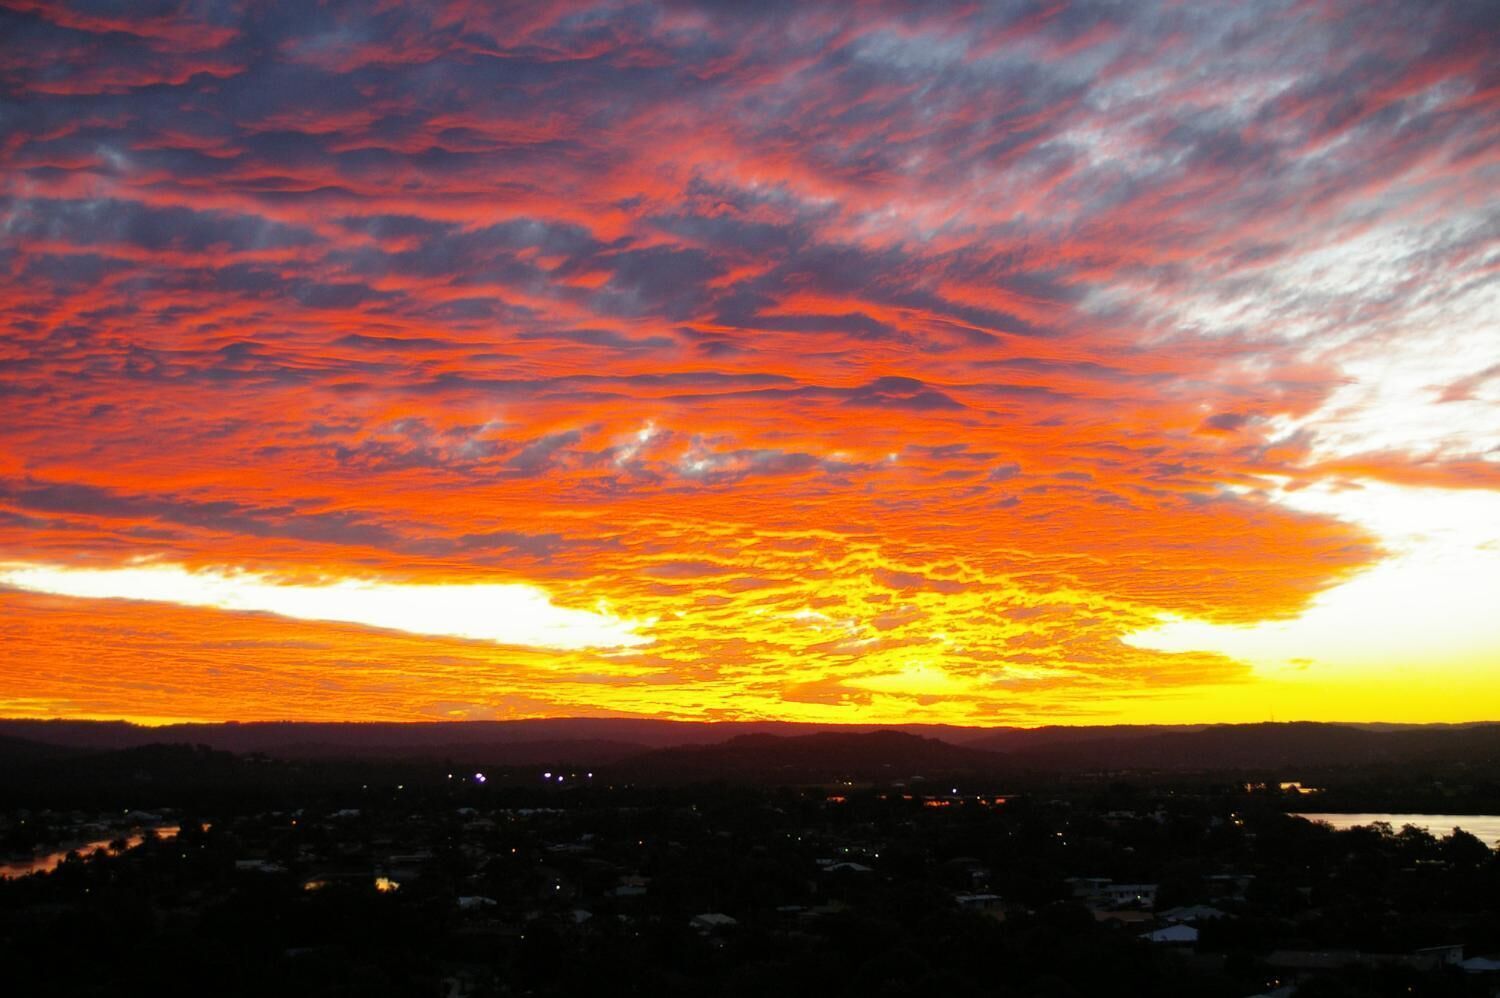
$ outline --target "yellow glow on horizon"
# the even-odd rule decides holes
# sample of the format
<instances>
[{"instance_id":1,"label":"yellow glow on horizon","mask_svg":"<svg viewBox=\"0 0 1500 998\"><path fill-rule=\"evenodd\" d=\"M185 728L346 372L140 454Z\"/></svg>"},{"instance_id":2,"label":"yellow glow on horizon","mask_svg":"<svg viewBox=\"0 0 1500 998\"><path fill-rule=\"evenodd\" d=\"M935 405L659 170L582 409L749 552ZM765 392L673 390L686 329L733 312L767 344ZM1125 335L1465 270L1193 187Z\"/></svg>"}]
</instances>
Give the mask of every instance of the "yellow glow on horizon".
<instances>
[{"instance_id":1,"label":"yellow glow on horizon","mask_svg":"<svg viewBox=\"0 0 1500 998\"><path fill-rule=\"evenodd\" d=\"M1167 652L1210 651L1252 664L1259 679L1284 681L1294 688L1332 684L1361 699L1395 681L1408 697L1416 686L1453 697L1481 695L1491 704L1500 702L1500 495L1487 492L1410 488L1367 482L1355 489L1318 488L1284 493L1279 499L1300 509L1355 521L1378 535L1389 556L1371 568L1318 595L1304 612L1292 619L1233 625L1166 615L1160 625L1125 636L1124 641L1136 647Z\"/></svg>"},{"instance_id":2,"label":"yellow glow on horizon","mask_svg":"<svg viewBox=\"0 0 1500 998\"><path fill-rule=\"evenodd\" d=\"M635 632L636 622L620 620L606 613L558 607L543 589L523 583L417 584L350 578L314 584L282 582L258 573L227 570L191 570L180 565L153 563L107 568L84 568L28 563L0 563L0 584L35 592L89 599L129 599L235 611L265 612L299 620L349 623L422 635L490 641L502 644L566 650L634 646L649 641Z\"/></svg>"},{"instance_id":3,"label":"yellow glow on horizon","mask_svg":"<svg viewBox=\"0 0 1500 998\"><path fill-rule=\"evenodd\" d=\"M914 696L959 695L973 695L976 684L972 681L955 677L944 669L926 665L913 664L893 673L885 673L863 678L850 679L848 686L878 692L904 694Z\"/></svg>"}]
</instances>

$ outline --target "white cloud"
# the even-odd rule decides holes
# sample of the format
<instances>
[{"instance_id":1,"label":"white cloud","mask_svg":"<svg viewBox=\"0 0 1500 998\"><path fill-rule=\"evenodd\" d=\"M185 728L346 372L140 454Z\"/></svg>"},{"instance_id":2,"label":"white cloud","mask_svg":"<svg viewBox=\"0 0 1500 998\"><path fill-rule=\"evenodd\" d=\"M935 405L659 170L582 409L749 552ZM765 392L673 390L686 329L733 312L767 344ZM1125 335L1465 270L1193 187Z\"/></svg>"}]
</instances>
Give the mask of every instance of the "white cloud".
<instances>
[{"instance_id":1,"label":"white cloud","mask_svg":"<svg viewBox=\"0 0 1500 998\"><path fill-rule=\"evenodd\" d=\"M1494 649L1500 648L1500 613L1496 613L1496 586L1500 576L1500 494L1476 490L1418 489L1368 482L1356 490L1318 486L1280 494L1279 501L1308 512L1335 515L1367 528L1377 535L1390 556L1357 576L1318 595L1296 619L1233 626L1170 616L1158 627L1126 636L1127 644L1166 652L1213 651L1244 661L1270 675L1311 662L1324 672L1364 675L1409 668L1462 671L1493 667Z\"/></svg>"},{"instance_id":2,"label":"white cloud","mask_svg":"<svg viewBox=\"0 0 1500 998\"><path fill-rule=\"evenodd\" d=\"M636 633L637 622L623 620L606 613L558 607L542 589L522 583L431 584L399 583L357 578L315 583L281 582L262 574L232 570L191 570L179 565L153 563L109 568L81 568L31 563L0 563L0 583L21 589L71 597L132 599L235 611L260 611L297 619L350 623L413 633L564 650L639 645L649 640Z\"/></svg>"}]
</instances>

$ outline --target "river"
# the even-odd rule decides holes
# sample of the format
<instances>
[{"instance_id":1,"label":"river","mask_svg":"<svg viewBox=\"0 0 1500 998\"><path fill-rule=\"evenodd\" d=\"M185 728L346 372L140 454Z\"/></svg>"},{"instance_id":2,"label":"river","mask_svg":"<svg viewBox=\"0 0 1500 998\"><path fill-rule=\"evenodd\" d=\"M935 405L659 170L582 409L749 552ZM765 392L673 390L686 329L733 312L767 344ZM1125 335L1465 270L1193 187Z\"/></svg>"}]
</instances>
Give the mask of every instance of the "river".
<instances>
[{"instance_id":1,"label":"river","mask_svg":"<svg viewBox=\"0 0 1500 998\"><path fill-rule=\"evenodd\" d=\"M0 878L20 877L39 872L49 872L59 866L70 852L76 851L83 858L101 851L109 851L110 843L122 837L118 835L111 838L82 843L44 853L38 853L27 859L10 859L0 860ZM179 830L178 826L163 826L152 829L161 839L170 839L176 836ZM144 832L137 830L123 836L127 843L127 848L134 848L144 840Z\"/></svg>"},{"instance_id":2,"label":"river","mask_svg":"<svg viewBox=\"0 0 1500 998\"><path fill-rule=\"evenodd\" d=\"M1382 822L1388 823L1396 832L1408 824L1417 826L1440 838L1446 836L1456 827L1471 833L1493 849L1500 838L1500 816L1490 815L1412 814L1385 813L1299 813L1294 816L1327 823L1340 830Z\"/></svg>"}]
</instances>

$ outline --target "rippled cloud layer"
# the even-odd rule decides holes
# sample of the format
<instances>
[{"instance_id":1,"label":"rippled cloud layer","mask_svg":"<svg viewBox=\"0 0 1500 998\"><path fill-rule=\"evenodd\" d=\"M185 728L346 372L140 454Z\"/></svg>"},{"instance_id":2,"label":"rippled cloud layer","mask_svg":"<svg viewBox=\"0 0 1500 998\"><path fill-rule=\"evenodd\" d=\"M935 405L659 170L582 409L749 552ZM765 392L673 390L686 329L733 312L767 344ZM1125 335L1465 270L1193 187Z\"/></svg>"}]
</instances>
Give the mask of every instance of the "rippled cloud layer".
<instances>
[{"instance_id":1,"label":"rippled cloud layer","mask_svg":"<svg viewBox=\"0 0 1500 998\"><path fill-rule=\"evenodd\" d=\"M1310 636L1269 664L1210 637L1299 619L1332 593L1421 545L1421 521L1450 507L1396 499L1461 492L1475 525L1500 516L1500 24L1490 3L1026 4L422 4L4 3L0 29L0 713L158 718L420 718L613 712L847 720L1262 719L1267 688L1327 711L1400 715L1404 690L1394 678L1364 700L1330 704L1318 676L1338 658L1337 636ZM1500 659L1500 634L1476 625L1442 661L1462 675ZM1500 541L1480 529L1460 536L1464 591L1500 565ZM1465 702L1420 708L1433 718L1500 714L1500 686L1474 680ZM341 613L287 613L299 593L337 593ZM1140 638L1185 620L1189 641ZM1421 628L1381 609L1379 627Z\"/></svg>"}]
</instances>

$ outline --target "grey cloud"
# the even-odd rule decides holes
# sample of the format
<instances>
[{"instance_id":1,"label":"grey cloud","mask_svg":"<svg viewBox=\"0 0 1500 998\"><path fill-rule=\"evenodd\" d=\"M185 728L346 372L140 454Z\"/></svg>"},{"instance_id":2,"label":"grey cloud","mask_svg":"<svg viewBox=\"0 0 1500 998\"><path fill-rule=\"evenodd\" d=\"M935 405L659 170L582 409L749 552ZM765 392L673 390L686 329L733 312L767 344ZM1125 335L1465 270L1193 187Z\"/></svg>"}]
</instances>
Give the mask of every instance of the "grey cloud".
<instances>
[{"instance_id":1,"label":"grey cloud","mask_svg":"<svg viewBox=\"0 0 1500 998\"><path fill-rule=\"evenodd\" d=\"M288 249L312 244L316 237L310 232L257 216L198 211L180 207L151 207L136 201L116 200L0 199L1 230L16 238L39 239L84 247L125 243L145 250L203 253L223 247L231 251Z\"/></svg>"},{"instance_id":2,"label":"grey cloud","mask_svg":"<svg viewBox=\"0 0 1500 998\"><path fill-rule=\"evenodd\" d=\"M1211 415L1202 422L1205 427L1224 431L1235 431L1241 428L1248 422L1250 417L1242 413L1223 412Z\"/></svg>"},{"instance_id":3,"label":"grey cloud","mask_svg":"<svg viewBox=\"0 0 1500 998\"><path fill-rule=\"evenodd\" d=\"M400 545L400 535L364 514L348 511L308 511L293 505L263 507L226 500L204 501L169 494L157 496L132 495L83 484L64 484L29 481L24 483L0 483L0 496L23 508L46 512L123 519L143 519L255 537L276 537L326 543L388 547Z\"/></svg>"},{"instance_id":4,"label":"grey cloud","mask_svg":"<svg viewBox=\"0 0 1500 998\"><path fill-rule=\"evenodd\" d=\"M632 338L610 330L594 329L563 329L550 331L523 332L518 335L520 340L569 342L587 346L598 346L628 352L640 352L673 348L677 346L677 342L669 337L655 336Z\"/></svg>"},{"instance_id":5,"label":"grey cloud","mask_svg":"<svg viewBox=\"0 0 1500 998\"><path fill-rule=\"evenodd\" d=\"M510 471L523 475L534 475L549 467L559 452L579 442L582 438L582 433L577 430L570 430L547 435L531 442L522 448L506 462L506 466Z\"/></svg>"}]
</instances>

